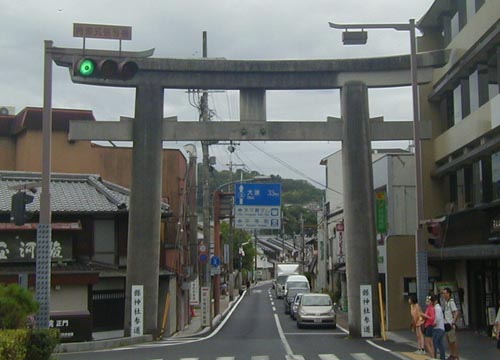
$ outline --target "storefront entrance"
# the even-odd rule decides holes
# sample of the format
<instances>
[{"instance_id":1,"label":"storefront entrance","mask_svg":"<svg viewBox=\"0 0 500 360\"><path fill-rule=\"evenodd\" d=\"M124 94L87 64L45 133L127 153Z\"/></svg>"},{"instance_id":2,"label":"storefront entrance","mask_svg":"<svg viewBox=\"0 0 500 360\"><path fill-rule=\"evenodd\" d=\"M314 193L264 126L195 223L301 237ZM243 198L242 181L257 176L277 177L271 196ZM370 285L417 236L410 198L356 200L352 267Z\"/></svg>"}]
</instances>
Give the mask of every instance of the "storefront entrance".
<instances>
[{"instance_id":1,"label":"storefront entrance","mask_svg":"<svg viewBox=\"0 0 500 360\"><path fill-rule=\"evenodd\" d=\"M470 328L489 335L498 309L498 300L500 297L500 260L483 260L481 261L468 261L469 275L468 283L470 284L469 292L470 306Z\"/></svg>"}]
</instances>

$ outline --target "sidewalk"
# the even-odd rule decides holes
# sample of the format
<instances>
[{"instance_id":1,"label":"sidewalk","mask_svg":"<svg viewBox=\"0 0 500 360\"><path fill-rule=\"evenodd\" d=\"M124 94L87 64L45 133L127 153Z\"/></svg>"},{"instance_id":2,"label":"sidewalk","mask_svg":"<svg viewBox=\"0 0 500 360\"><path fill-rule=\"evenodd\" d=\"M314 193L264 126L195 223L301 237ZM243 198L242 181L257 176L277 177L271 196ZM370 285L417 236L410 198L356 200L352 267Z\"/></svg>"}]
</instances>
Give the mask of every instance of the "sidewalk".
<instances>
[{"instance_id":1,"label":"sidewalk","mask_svg":"<svg viewBox=\"0 0 500 360\"><path fill-rule=\"evenodd\" d=\"M479 360L500 359L500 350L496 349L496 342L495 340L470 330L463 329L457 332L460 360ZM425 360L429 359L429 355L420 355L413 353L417 348L416 338L414 332L407 330L400 330L396 331L386 331L387 341L379 340L378 344L397 352L409 359L418 360ZM348 328L348 320L347 313L340 311L337 314L337 324L347 330ZM402 345L407 345L404 347L411 347L412 351L402 350ZM449 356L447 343L445 346L447 353L447 357Z\"/></svg>"},{"instance_id":2,"label":"sidewalk","mask_svg":"<svg viewBox=\"0 0 500 360\"><path fill-rule=\"evenodd\" d=\"M195 316L191 317L191 322L182 330L172 335L171 338L180 337L187 337L205 334L210 331L210 326L204 327L202 326L201 309L197 308L195 310ZM220 300L220 314L214 317L212 321L212 328L215 328L223 319L231 309L234 304L239 298L239 294L238 290L234 290L233 296L233 300L230 300L229 294L225 295L221 295Z\"/></svg>"}]
</instances>

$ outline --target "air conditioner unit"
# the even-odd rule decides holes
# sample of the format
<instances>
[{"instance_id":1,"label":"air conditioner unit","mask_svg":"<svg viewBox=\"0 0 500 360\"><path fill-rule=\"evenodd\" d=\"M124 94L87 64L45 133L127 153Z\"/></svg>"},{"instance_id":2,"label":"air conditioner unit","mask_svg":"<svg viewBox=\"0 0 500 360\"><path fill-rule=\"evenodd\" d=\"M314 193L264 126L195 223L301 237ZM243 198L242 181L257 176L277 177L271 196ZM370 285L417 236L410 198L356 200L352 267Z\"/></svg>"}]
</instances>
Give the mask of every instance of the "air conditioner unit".
<instances>
[{"instance_id":1,"label":"air conditioner unit","mask_svg":"<svg viewBox=\"0 0 500 360\"><path fill-rule=\"evenodd\" d=\"M15 107L9 106L0 106L0 115L15 115Z\"/></svg>"}]
</instances>

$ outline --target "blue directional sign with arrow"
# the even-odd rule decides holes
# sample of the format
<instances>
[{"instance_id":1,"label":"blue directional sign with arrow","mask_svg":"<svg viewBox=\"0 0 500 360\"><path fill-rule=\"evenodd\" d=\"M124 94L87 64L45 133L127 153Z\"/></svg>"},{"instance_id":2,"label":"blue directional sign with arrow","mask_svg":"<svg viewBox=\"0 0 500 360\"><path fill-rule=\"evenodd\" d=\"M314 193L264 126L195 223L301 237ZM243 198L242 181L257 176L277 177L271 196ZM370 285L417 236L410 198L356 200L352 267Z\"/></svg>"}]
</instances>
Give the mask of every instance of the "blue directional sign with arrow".
<instances>
[{"instance_id":1,"label":"blue directional sign with arrow","mask_svg":"<svg viewBox=\"0 0 500 360\"><path fill-rule=\"evenodd\" d=\"M281 184L236 183L235 188L235 227L243 229L280 229L281 225Z\"/></svg>"}]
</instances>

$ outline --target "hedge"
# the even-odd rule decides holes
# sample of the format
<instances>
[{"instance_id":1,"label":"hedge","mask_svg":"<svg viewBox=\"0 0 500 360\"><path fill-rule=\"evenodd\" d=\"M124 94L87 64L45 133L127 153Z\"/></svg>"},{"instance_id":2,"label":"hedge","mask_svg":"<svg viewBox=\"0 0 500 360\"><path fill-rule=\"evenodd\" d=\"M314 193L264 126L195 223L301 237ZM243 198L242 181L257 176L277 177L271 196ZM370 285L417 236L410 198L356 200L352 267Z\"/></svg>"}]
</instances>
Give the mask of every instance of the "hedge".
<instances>
[{"instance_id":1,"label":"hedge","mask_svg":"<svg viewBox=\"0 0 500 360\"><path fill-rule=\"evenodd\" d=\"M18 329L16 330L0 330L0 359L5 360L46 360L50 359L52 353L59 340L59 331L56 329L38 329L34 330L30 329Z\"/></svg>"}]
</instances>

